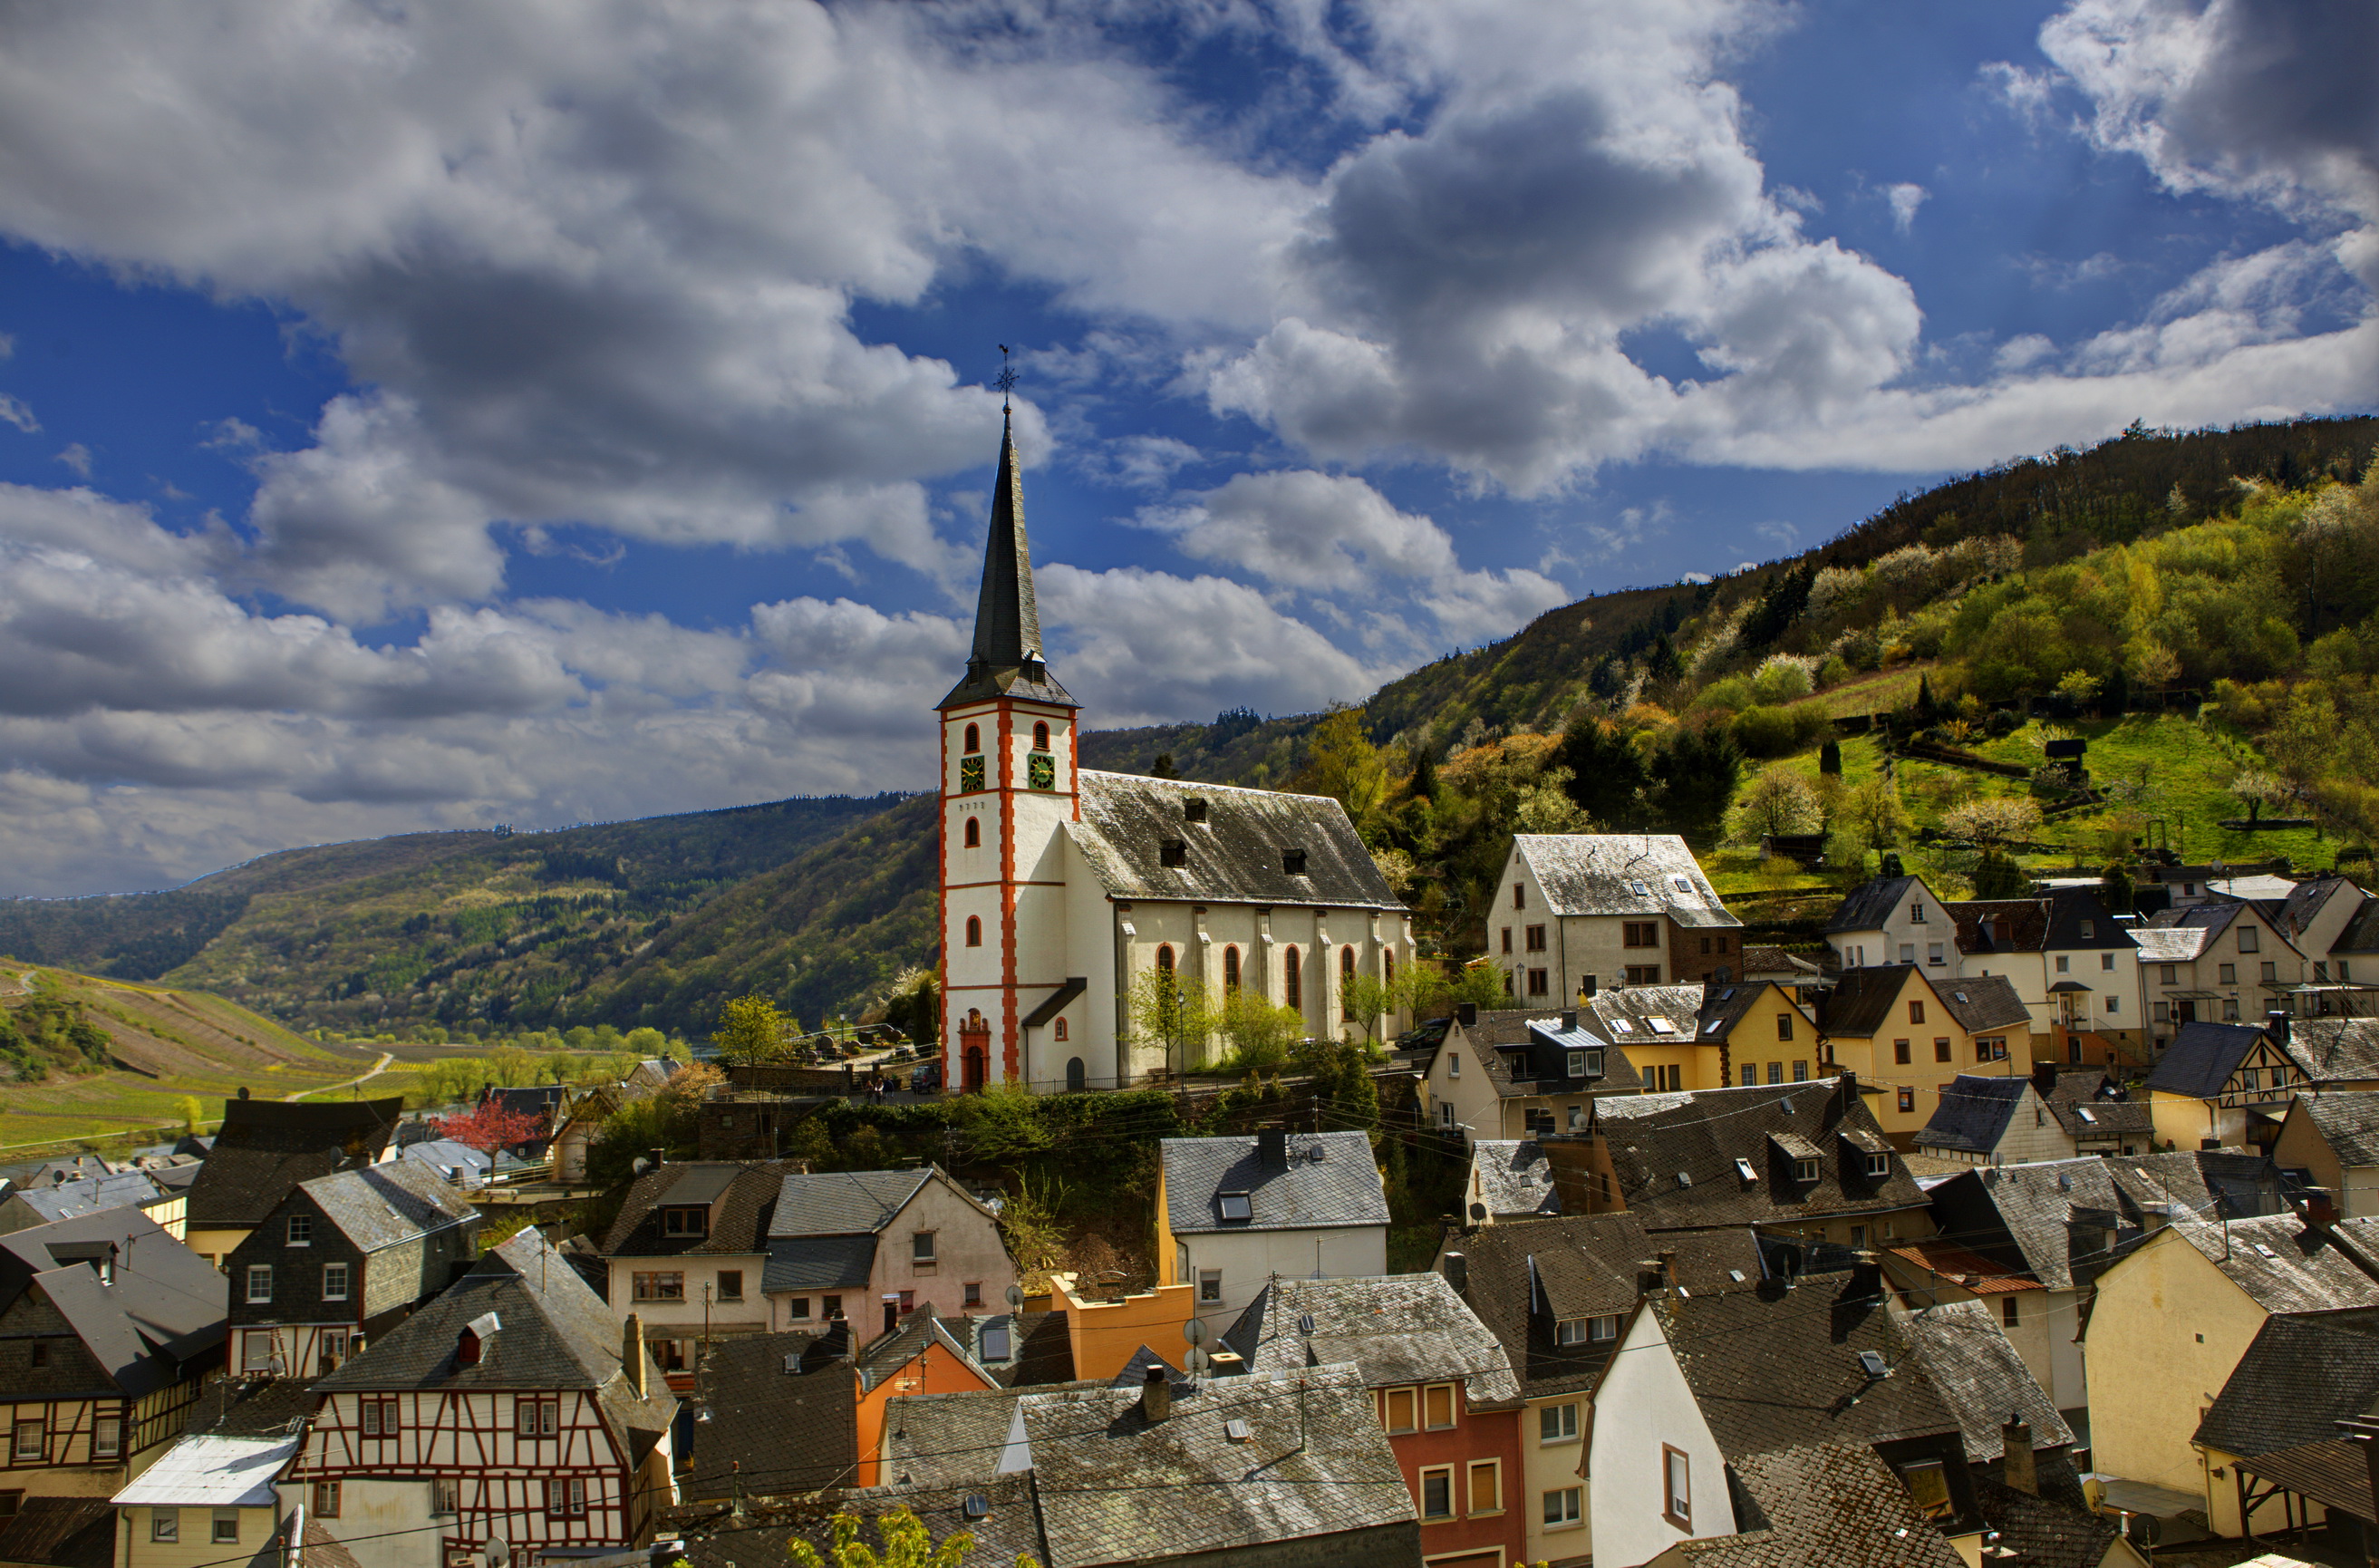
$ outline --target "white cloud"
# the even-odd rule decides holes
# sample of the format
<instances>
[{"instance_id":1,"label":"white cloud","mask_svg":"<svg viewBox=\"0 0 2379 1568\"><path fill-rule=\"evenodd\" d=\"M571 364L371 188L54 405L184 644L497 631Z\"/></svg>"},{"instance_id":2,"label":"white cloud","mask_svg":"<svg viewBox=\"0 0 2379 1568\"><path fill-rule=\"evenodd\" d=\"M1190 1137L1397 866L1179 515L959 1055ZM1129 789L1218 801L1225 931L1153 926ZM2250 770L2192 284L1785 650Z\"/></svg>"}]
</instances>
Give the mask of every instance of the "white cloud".
<instances>
[{"instance_id":1,"label":"white cloud","mask_svg":"<svg viewBox=\"0 0 2379 1568\"><path fill-rule=\"evenodd\" d=\"M80 442L73 442L55 454L54 460L67 467L79 477L88 479L91 474L92 457L87 446Z\"/></svg>"},{"instance_id":2,"label":"white cloud","mask_svg":"<svg viewBox=\"0 0 2379 1568\"><path fill-rule=\"evenodd\" d=\"M1896 230L1904 235L1910 232L1918 210L1930 194L1922 185L1902 182L1889 186L1885 192Z\"/></svg>"},{"instance_id":3,"label":"white cloud","mask_svg":"<svg viewBox=\"0 0 2379 1568\"><path fill-rule=\"evenodd\" d=\"M1252 573L1276 585L1318 594L1364 588L1378 576L1439 578L1455 570L1455 552L1446 533L1428 517L1401 512L1363 479L1305 470L1240 474L1187 505L1143 511L1141 523L1172 535L1178 548L1192 557Z\"/></svg>"},{"instance_id":4,"label":"white cloud","mask_svg":"<svg viewBox=\"0 0 2379 1568\"><path fill-rule=\"evenodd\" d=\"M25 403L12 395L0 393L0 420L27 434L40 433L42 427L30 409Z\"/></svg>"}]
</instances>

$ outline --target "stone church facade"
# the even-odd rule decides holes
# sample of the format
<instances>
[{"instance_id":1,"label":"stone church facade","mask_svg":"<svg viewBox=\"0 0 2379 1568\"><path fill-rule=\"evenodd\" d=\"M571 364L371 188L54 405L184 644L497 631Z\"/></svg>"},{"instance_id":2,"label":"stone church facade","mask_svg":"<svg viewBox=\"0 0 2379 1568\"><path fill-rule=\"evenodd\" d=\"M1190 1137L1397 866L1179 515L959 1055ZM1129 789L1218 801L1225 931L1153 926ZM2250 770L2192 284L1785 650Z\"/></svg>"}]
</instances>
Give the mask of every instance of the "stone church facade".
<instances>
[{"instance_id":1,"label":"stone church facade","mask_svg":"<svg viewBox=\"0 0 2379 1568\"><path fill-rule=\"evenodd\" d=\"M1346 982L1363 973L1389 982L1413 957L1411 923L1335 800L1081 769L1078 706L1048 668L1042 644L1012 430L1004 435L972 646L964 676L941 702L940 874L944 1082L960 1090L1019 1082L1037 1092L1131 1086L1221 1054L1219 1040L1175 1052L1135 1028L1129 1002L1136 976L1162 968L1219 1002L1229 988L1249 988L1305 1014L1308 1035L1360 1034L1362 1022L1344 1017Z\"/></svg>"}]
</instances>

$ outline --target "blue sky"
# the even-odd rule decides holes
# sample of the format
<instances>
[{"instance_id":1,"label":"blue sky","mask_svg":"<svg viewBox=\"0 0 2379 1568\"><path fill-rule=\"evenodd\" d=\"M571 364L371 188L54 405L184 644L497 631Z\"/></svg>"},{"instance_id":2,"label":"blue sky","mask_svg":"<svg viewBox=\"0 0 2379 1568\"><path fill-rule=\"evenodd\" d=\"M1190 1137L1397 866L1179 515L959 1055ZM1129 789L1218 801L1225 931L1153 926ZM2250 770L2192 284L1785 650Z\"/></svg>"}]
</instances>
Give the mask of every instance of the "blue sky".
<instances>
[{"instance_id":1,"label":"blue sky","mask_svg":"<svg viewBox=\"0 0 2379 1568\"><path fill-rule=\"evenodd\" d=\"M1711 0L1072 0L653 7L581 0L488 9L108 1L21 21L0 60L0 893L55 895L164 886L273 848L408 829L603 819L815 792L914 787L929 775L930 704L960 660L998 418L999 343L1016 348L1032 532L1057 667L1096 726L1315 708L1596 590L1728 570L1812 545L1939 476L2120 429L2371 408L2379 386L2379 124L2357 66L2379 51L2373 8L2349 0L2091 0L1949 7Z\"/></svg>"}]
</instances>

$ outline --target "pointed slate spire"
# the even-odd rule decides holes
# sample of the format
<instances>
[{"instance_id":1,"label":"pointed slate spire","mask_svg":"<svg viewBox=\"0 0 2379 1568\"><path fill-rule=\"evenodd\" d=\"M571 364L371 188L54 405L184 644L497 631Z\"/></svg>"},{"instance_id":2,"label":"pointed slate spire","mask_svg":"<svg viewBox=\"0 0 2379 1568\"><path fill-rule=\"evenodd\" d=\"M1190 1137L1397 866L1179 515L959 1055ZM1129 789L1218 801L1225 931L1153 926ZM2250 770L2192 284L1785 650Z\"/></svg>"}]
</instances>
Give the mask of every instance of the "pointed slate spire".
<instances>
[{"instance_id":1,"label":"pointed slate spire","mask_svg":"<svg viewBox=\"0 0 2379 1568\"><path fill-rule=\"evenodd\" d=\"M1042 658L1042 646L1012 419L1004 416L1002 446L993 501L971 663L994 670Z\"/></svg>"}]
</instances>

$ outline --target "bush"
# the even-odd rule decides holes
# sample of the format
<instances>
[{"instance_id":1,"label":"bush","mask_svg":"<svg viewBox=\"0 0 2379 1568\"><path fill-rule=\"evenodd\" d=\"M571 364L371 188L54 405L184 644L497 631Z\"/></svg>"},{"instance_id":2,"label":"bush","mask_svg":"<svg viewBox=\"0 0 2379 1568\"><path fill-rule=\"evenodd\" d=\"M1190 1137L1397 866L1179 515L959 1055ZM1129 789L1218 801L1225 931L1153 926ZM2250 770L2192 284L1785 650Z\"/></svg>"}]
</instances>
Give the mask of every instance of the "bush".
<instances>
[{"instance_id":1,"label":"bush","mask_svg":"<svg viewBox=\"0 0 2379 1568\"><path fill-rule=\"evenodd\" d=\"M1752 679L1753 693L1758 702L1767 705L1786 704L1809 695L1816 686L1808 662L1790 655L1772 655L1761 664Z\"/></svg>"},{"instance_id":2,"label":"bush","mask_svg":"<svg viewBox=\"0 0 2379 1568\"><path fill-rule=\"evenodd\" d=\"M1781 757L1805 749L1821 739L1831 725L1828 716L1814 707L1794 709L1768 706L1753 706L1737 715L1731 727L1735 742L1746 755L1767 758Z\"/></svg>"}]
</instances>

